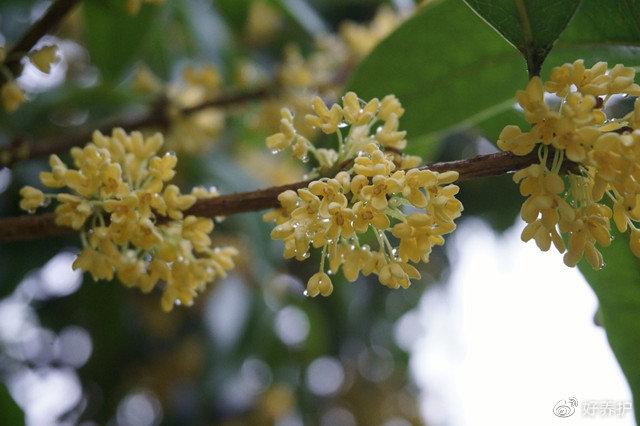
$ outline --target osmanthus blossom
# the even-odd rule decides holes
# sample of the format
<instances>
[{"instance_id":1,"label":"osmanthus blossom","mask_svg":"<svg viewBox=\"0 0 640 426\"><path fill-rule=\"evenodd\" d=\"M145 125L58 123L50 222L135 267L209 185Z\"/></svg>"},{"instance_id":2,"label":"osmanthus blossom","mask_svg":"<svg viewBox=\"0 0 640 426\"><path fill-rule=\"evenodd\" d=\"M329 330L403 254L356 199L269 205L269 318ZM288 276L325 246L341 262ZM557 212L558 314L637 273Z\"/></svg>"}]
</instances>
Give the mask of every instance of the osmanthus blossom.
<instances>
[{"instance_id":1,"label":"osmanthus blossom","mask_svg":"<svg viewBox=\"0 0 640 426\"><path fill-rule=\"evenodd\" d=\"M91 274L94 280L112 280L115 276L125 285L149 292L157 286L162 288L162 308L169 312L175 304L191 305L195 296L211 281L226 274L234 265L233 259L239 252L233 247L213 247L210 235L214 228L212 219L184 214L199 198L210 198L219 195L200 187L194 188L190 194L182 194L178 187L170 183L174 176L177 159L173 153L158 154L164 142L161 133L146 138L139 132L127 134L121 129L114 129L110 137L95 131L92 142L82 148L76 147L70 151L76 168L69 168L54 154L49 159L51 170L39 173L42 184L50 188L63 189L68 192L46 193L29 185L21 189L21 208L31 212L52 200L56 200L55 221L59 225L79 230L83 247L73 265L74 269L80 269Z\"/></svg>"},{"instance_id":2,"label":"osmanthus blossom","mask_svg":"<svg viewBox=\"0 0 640 426\"><path fill-rule=\"evenodd\" d=\"M278 198L282 207L269 212L263 218L276 224L270 236L284 242L284 258L308 259L311 248L322 249L319 271L308 280L306 294L312 297L319 295L328 296L334 291L330 276L341 269L346 279L353 282L361 275L377 275L380 283L391 288L407 287L421 275L413 264L427 262L433 246L445 244L443 236L456 228L454 220L460 216L463 206L455 197L459 188L453 184L458 178L458 172L448 171L443 173L417 168L421 161L419 157L404 155L399 152L406 146L406 132L398 130L399 118L405 113L396 97L391 95L379 100L363 101L350 91L342 98L342 104L327 105L318 97L311 104L312 113L305 116L306 123L324 133L336 135L337 149L317 148L298 131L291 111L282 109L280 131L266 139L267 146L274 151L290 150L293 156L305 162L310 155L318 165L310 172L310 176L332 175L312 181L306 188L282 192ZM377 242L377 250L365 243L368 234L372 234ZM403 206L412 206L411 214L404 213ZM391 240L399 242L395 247Z\"/></svg>"},{"instance_id":3,"label":"osmanthus blossom","mask_svg":"<svg viewBox=\"0 0 640 426\"><path fill-rule=\"evenodd\" d=\"M640 216L640 103L637 99L634 110L623 117L607 117L605 107L612 95L640 96L640 86L634 82L635 70L619 64L610 69L604 61L586 69L583 59L553 69L548 82L544 82L538 77L533 77L525 89L517 92L516 97L531 128L528 132L509 124L499 136L498 147L518 155L526 155L537 149L539 162L515 173L514 179L520 186L521 195L528 197L521 209L521 215L527 224L522 233L523 241L535 240L541 250L547 251L553 243L557 250L564 253L564 262L569 266L575 266L583 257L597 270L605 265L598 247L608 246L612 242L611 229L612 220L619 232L630 231L630 246L633 253L640 258L640 231L637 226ZM560 99L559 107L553 109L543 101L545 93L556 94ZM561 178L561 170L568 160L575 166L568 169L566 179Z\"/></svg>"}]
</instances>

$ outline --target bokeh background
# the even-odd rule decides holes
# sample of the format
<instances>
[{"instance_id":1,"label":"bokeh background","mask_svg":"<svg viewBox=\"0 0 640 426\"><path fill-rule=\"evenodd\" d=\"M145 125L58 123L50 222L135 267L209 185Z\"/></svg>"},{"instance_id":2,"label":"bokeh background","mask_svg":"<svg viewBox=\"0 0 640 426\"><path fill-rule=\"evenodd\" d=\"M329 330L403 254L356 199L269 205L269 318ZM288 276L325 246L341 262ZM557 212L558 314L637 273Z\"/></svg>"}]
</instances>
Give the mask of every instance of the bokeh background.
<instances>
[{"instance_id":1,"label":"bokeh background","mask_svg":"<svg viewBox=\"0 0 640 426\"><path fill-rule=\"evenodd\" d=\"M191 424L454 425L579 423L552 417L552 407L564 398L630 400L629 391L596 320L596 299L578 271L564 267L559 254L541 252L518 241L522 226L517 217L521 198L508 175L465 183L460 194L466 210L460 228L421 270L423 278L406 290L392 291L364 278L351 285L335 276L335 293L329 298L306 299L302 293L316 261L283 262L279 244L269 239L270 228L257 212L218 219L214 241L239 246L242 260L230 276L210 286L191 307L162 313L156 294L144 295L113 282L95 282L70 268L80 243L73 236L0 245L0 424ZM126 1L87 0L65 21L56 36L43 41L58 43L61 58L47 77L28 64L19 82L31 99L16 115L0 114L0 142L6 146L26 136L37 139L59 138L145 111L155 99L134 89L136 76L143 65L167 85L180 80L185 66L213 63L223 77L222 89L249 90L282 78L282 64L296 65L291 45L317 72L309 78L331 82L323 95L329 100L340 94L359 62L376 43L419 7L412 0L171 0L143 3L137 15L128 15ZM268 101L253 100L204 117L218 124L199 133L197 151L178 146L180 187L216 186L223 194L301 180L304 167L268 152L263 141L274 126L273 110L301 99L297 91ZM410 141L411 149L429 161L457 159L497 150L491 142L497 130L489 125L449 131ZM17 192L22 185L35 183L47 160L37 159L0 169L0 216L19 215ZM47 8L48 1L5 0L0 3L0 42L10 44ZM622 419L599 419L617 424L633 424L630 414Z\"/></svg>"}]
</instances>

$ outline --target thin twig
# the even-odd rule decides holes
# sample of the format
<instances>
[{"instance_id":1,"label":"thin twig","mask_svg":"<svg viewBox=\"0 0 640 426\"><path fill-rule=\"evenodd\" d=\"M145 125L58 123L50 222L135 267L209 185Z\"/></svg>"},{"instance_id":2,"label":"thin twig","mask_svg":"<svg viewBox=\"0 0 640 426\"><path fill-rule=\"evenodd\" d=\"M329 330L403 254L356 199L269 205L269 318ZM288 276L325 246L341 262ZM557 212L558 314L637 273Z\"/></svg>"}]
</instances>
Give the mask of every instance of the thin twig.
<instances>
[{"instance_id":1,"label":"thin twig","mask_svg":"<svg viewBox=\"0 0 640 426\"><path fill-rule=\"evenodd\" d=\"M22 59L44 35L54 30L68 13L78 4L80 0L55 0L42 17L35 22L7 53L7 60L4 64L13 76L16 77L22 72ZM0 86L6 82L4 74L0 74Z\"/></svg>"},{"instance_id":2,"label":"thin twig","mask_svg":"<svg viewBox=\"0 0 640 426\"><path fill-rule=\"evenodd\" d=\"M23 136L16 137L6 149L0 149L0 166L10 167L17 162L64 152L75 146L82 145L90 141L96 126L71 135L45 139L36 144L31 142ZM283 87L276 81L262 86L241 91L232 91L224 93L195 105L179 109L179 114L183 116L191 115L209 108L227 108L241 105L248 102L268 99L278 95ZM113 128L122 128L127 132L144 128L155 128L159 130L166 130L171 124L171 118L167 112L167 99L162 96L147 112L130 117L111 119L96 128L103 133L111 133ZM318 92L322 92L330 88L343 85L353 67L352 63L346 65L338 71L334 79L320 84L316 87Z\"/></svg>"},{"instance_id":3,"label":"thin twig","mask_svg":"<svg viewBox=\"0 0 640 426\"><path fill-rule=\"evenodd\" d=\"M74 135L68 135L41 140L37 143L31 143L23 137L16 138L6 149L0 151L0 160L4 166L11 166L17 162L64 152L75 146L83 145L91 140L95 127L78 132ZM121 128L128 132L144 128L153 128L163 131L170 126L171 120L167 113L167 100L163 98L157 101L155 105L146 112L124 118L120 117L112 119L96 128L104 134L110 134L113 128ZM213 107L227 107L239 105L251 101L264 99L276 93L274 88L265 86L245 91L224 93L217 97L192 106L181 109L179 113L185 116Z\"/></svg>"},{"instance_id":4,"label":"thin twig","mask_svg":"<svg viewBox=\"0 0 640 426\"><path fill-rule=\"evenodd\" d=\"M258 211L279 206L277 196L282 192L290 189L294 190L307 186L309 182L306 181L254 191L230 194L206 200L200 200L185 213L205 217L227 216L238 213ZM449 170L456 170L460 174L459 181L491 176L495 176L518 170L536 162L538 156L532 155L519 157L509 153L497 153L478 156L469 159L447 162L435 163L424 167L430 170L441 172ZM38 215L27 215L0 219L0 241L10 241L35 239L67 234L73 232L70 228L57 226L54 221L55 217L52 212Z\"/></svg>"}]
</instances>

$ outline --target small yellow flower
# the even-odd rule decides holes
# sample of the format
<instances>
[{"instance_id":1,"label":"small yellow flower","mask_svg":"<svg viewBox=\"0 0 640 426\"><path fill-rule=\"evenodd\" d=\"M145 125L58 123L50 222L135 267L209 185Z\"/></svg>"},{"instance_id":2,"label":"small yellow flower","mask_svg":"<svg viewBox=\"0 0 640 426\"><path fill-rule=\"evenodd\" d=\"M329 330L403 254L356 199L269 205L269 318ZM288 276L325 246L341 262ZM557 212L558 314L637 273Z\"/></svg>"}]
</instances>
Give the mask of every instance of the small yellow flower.
<instances>
[{"instance_id":1,"label":"small yellow flower","mask_svg":"<svg viewBox=\"0 0 640 426\"><path fill-rule=\"evenodd\" d=\"M333 286L330 278L325 272L319 272L310 277L307 284L307 295L310 297L315 297L319 294L326 297L330 295L333 291Z\"/></svg>"},{"instance_id":2,"label":"small yellow flower","mask_svg":"<svg viewBox=\"0 0 640 426\"><path fill-rule=\"evenodd\" d=\"M386 122L391 119L392 115L398 120L403 115L405 111L402 107L400 101L393 95L386 95L382 100L380 104L380 110L378 116L381 120Z\"/></svg>"},{"instance_id":3,"label":"small yellow flower","mask_svg":"<svg viewBox=\"0 0 640 426\"><path fill-rule=\"evenodd\" d=\"M15 81L10 81L1 86L0 92L0 98L3 107L7 112L11 113L17 110L20 105L25 102L26 98L24 93Z\"/></svg>"},{"instance_id":4,"label":"small yellow flower","mask_svg":"<svg viewBox=\"0 0 640 426\"><path fill-rule=\"evenodd\" d=\"M293 116L287 108L283 108L281 111L280 132L268 137L266 140L267 147L275 151L283 150L289 147L293 141L296 135L295 129L293 126Z\"/></svg>"},{"instance_id":5,"label":"small yellow flower","mask_svg":"<svg viewBox=\"0 0 640 426\"><path fill-rule=\"evenodd\" d=\"M39 70L44 73L49 74L51 70L51 66L58 60L57 54L58 48L54 45L47 45L40 48L29 53L29 58L33 65Z\"/></svg>"},{"instance_id":6,"label":"small yellow flower","mask_svg":"<svg viewBox=\"0 0 640 426\"><path fill-rule=\"evenodd\" d=\"M379 230L384 230L390 227L390 221L388 217L378 209L374 208L371 204L359 201L354 204L353 210L355 214L354 226L358 233L365 233L370 225Z\"/></svg>"},{"instance_id":7,"label":"small yellow flower","mask_svg":"<svg viewBox=\"0 0 640 426\"><path fill-rule=\"evenodd\" d=\"M402 189L402 182L392 177L386 177L378 175L373 177L371 184L363 187L360 193L360 197L364 200L370 202L374 208L381 210L387 207L388 203L387 195L400 192Z\"/></svg>"},{"instance_id":8,"label":"small yellow flower","mask_svg":"<svg viewBox=\"0 0 640 426\"><path fill-rule=\"evenodd\" d=\"M161 157L155 157L150 160L149 165L149 174L154 177L164 182L170 181L175 175L175 167L177 163L177 156L168 153Z\"/></svg>"},{"instance_id":9,"label":"small yellow flower","mask_svg":"<svg viewBox=\"0 0 640 426\"><path fill-rule=\"evenodd\" d=\"M196 197L192 195L181 195L178 187L174 185L169 185L164 189L163 197L167 207L167 215L174 219L182 219L182 211L186 210L192 206L196 201Z\"/></svg>"},{"instance_id":10,"label":"small yellow flower","mask_svg":"<svg viewBox=\"0 0 640 426\"><path fill-rule=\"evenodd\" d=\"M138 92L142 94L155 94L160 92L163 88L162 82L152 72L148 67L144 66L138 66L135 71L132 84L134 91Z\"/></svg>"},{"instance_id":11,"label":"small yellow flower","mask_svg":"<svg viewBox=\"0 0 640 426\"><path fill-rule=\"evenodd\" d=\"M378 99L374 98L362 106L358 97L354 92L348 92L343 98L343 112L344 118L349 124L356 125L364 125L369 123L376 115L380 105Z\"/></svg>"},{"instance_id":12,"label":"small yellow flower","mask_svg":"<svg viewBox=\"0 0 640 426\"><path fill-rule=\"evenodd\" d=\"M398 131L399 123L397 115L393 113L391 113L384 125L377 130L375 137L379 144L384 147L400 151L406 148L407 142L405 138L406 136L406 131Z\"/></svg>"},{"instance_id":13,"label":"small yellow flower","mask_svg":"<svg viewBox=\"0 0 640 426\"><path fill-rule=\"evenodd\" d=\"M222 84L222 78L216 69L216 68L211 65L206 65L199 68L187 67L183 72L183 79L189 84L195 86L200 86L209 91L215 92Z\"/></svg>"},{"instance_id":14,"label":"small yellow flower","mask_svg":"<svg viewBox=\"0 0 640 426\"><path fill-rule=\"evenodd\" d=\"M315 114L306 114L305 119L309 125L321 129L324 133L329 134L335 133L342 121L343 116L341 107L337 104L332 105L331 109L327 108L322 98L316 97L313 101L312 107Z\"/></svg>"},{"instance_id":15,"label":"small yellow flower","mask_svg":"<svg viewBox=\"0 0 640 426\"><path fill-rule=\"evenodd\" d=\"M29 186L24 186L26 187L21 188L20 193L21 199L20 204L20 208L24 210L32 212L33 211L45 204L45 196L43 192L33 187Z\"/></svg>"}]
</instances>

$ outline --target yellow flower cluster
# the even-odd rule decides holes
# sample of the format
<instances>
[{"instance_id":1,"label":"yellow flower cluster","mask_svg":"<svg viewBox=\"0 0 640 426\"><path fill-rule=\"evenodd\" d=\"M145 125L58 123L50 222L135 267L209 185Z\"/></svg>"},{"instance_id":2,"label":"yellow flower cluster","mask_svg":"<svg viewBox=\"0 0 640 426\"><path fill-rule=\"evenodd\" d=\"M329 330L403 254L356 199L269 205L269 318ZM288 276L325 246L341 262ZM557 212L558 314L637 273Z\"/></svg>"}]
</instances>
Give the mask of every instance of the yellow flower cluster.
<instances>
[{"instance_id":1,"label":"yellow flower cluster","mask_svg":"<svg viewBox=\"0 0 640 426\"><path fill-rule=\"evenodd\" d=\"M268 138L266 142L271 149L281 150L290 148L299 159L311 153L318 165L311 173L316 176L341 166L347 170L340 171L332 178L321 178L310 183L307 188L285 191L279 195L280 208L267 213L263 218L276 223L271 238L284 241L284 257L303 260L309 257L311 247L322 250L319 272L309 278L306 294L312 297L318 295L328 296L334 290L329 276L341 268L346 279L352 282L360 275L376 274L383 285L393 288L408 287L411 279L419 278L420 274L412 263L427 262L433 246L444 244L443 235L455 230L454 220L460 216L463 207L455 197L459 188L452 184L459 176L455 171L440 173L415 167L422 161L419 157L398 154L406 146L405 131L398 131L398 120L404 111L395 96L363 102L351 91L343 97L342 105L334 104L329 108L317 97L312 105L314 113L304 117L308 124L325 133L337 135L337 149L316 148L296 131L291 113L284 109L280 132ZM377 251L365 243L368 237L377 241ZM411 209L409 213L402 211L403 205Z\"/></svg>"},{"instance_id":2,"label":"yellow flower cluster","mask_svg":"<svg viewBox=\"0 0 640 426\"><path fill-rule=\"evenodd\" d=\"M199 67L187 66L182 73L182 81L165 86L148 68L142 66L137 69L133 79L133 88L139 93L166 97L166 112L171 121L166 137L166 145L169 150L186 153L199 153L209 150L224 128L225 115L221 109L213 107L207 107L196 111L185 113L184 110L216 98L219 94L223 81L222 77L216 68L212 65L204 65Z\"/></svg>"},{"instance_id":3,"label":"yellow flower cluster","mask_svg":"<svg viewBox=\"0 0 640 426\"><path fill-rule=\"evenodd\" d=\"M505 127L499 137L498 146L517 155L527 155L537 147L539 162L514 174L514 181L519 182L522 195L528 197L521 209L521 215L527 224L522 234L523 241L534 239L541 250L547 251L552 243L561 252L565 252L564 261L568 266L575 266L583 257L597 270L605 265L597 246L608 246L612 240L610 225L612 219L620 232L631 231L631 250L640 258L640 232L634 223L640 220L640 102L636 101L634 111L623 117L607 117L605 107L612 96L640 96L640 86L634 82L635 71L619 64L609 69L606 63L600 62L588 69L581 59L571 64L565 64L552 70L549 81L545 83L538 77L531 78L525 90L517 92L516 98L532 128L524 133L519 127L511 125ZM559 176L566 158L572 162L567 171L566 181ZM613 209L606 204L605 195L612 203ZM554 95L557 106L551 106Z\"/></svg>"},{"instance_id":4,"label":"yellow flower cluster","mask_svg":"<svg viewBox=\"0 0 640 426\"><path fill-rule=\"evenodd\" d=\"M5 111L11 113L15 111L25 102L26 98L23 91L14 79L9 69L5 64L5 53L4 48L0 48L0 70L7 80L0 88L0 101ZM27 55L31 63L40 71L46 74L50 73L52 65L58 60L57 53L57 46L53 45L46 45L32 51Z\"/></svg>"},{"instance_id":5,"label":"yellow flower cluster","mask_svg":"<svg viewBox=\"0 0 640 426\"><path fill-rule=\"evenodd\" d=\"M161 133L145 139L139 131L127 134L121 129L114 129L110 137L95 131L92 142L83 148L75 147L70 151L76 168L69 168L54 154L50 158L51 171L41 172L40 179L45 186L52 188L67 188L68 192L48 194L29 186L21 188L21 208L31 212L55 198L58 203L55 209L55 223L80 231L83 247L73 266L91 274L94 280L111 280L116 276L125 285L149 292L159 283L163 283L162 308L169 312L175 304L192 305L194 296L215 278L223 276L234 266L233 257L238 254L234 247L212 248L210 234L214 227L213 220L184 214L198 199L214 197L218 194L197 186L190 195L181 194L177 186L169 184L175 174L176 156L169 153L159 157L158 152L164 142Z\"/></svg>"}]
</instances>

